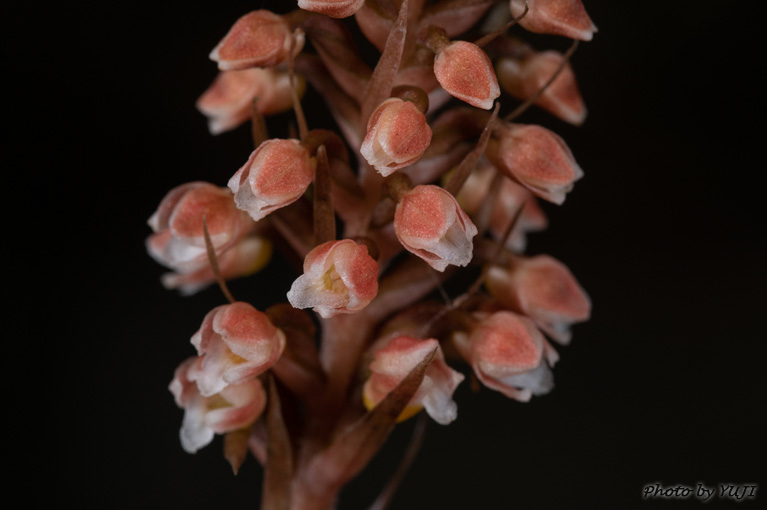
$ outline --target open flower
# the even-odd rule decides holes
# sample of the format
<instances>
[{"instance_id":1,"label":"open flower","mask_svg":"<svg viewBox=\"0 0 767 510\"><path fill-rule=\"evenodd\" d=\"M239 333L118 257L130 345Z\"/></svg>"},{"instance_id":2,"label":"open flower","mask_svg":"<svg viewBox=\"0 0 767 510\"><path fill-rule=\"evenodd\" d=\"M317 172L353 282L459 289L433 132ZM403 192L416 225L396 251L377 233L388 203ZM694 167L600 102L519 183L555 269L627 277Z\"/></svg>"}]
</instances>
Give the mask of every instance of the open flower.
<instances>
[{"instance_id":1,"label":"open flower","mask_svg":"<svg viewBox=\"0 0 767 510\"><path fill-rule=\"evenodd\" d=\"M555 51L535 52L531 50L531 54L519 59L505 58L499 59L496 68L499 81L502 88L515 97L524 100L534 97L538 92L558 70L564 59L564 55ZM582 124L586 116L586 109L575 79L575 75L570 64L566 63L559 75L554 80L535 101L537 105L569 123L576 125Z\"/></svg>"},{"instance_id":2,"label":"open flower","mask_svg":"<svg viewBox=\"0 0 767 510\"><path fill-rule=\"evenodd\" d=\"M376 405L406 377L411 370L436 348L437 354L426 371L423 381L400 416L400 420L406 419L423 408L438 423L446 425L457 418L457 405L452 399L452 395L464 376L450 368L446 363L438 341L434 339L418 339L407 336L397 336L392 338L374 354L374 360L370 365L370 376L363 387L363 399L367 409L372 409Z\"/></svg>"},{"instance_id":3,"label":"open flower","mask_svg":"<svg viewBox=\"0 0 767 510\"><path fill-rule=\"evenodd\" d=\"M191 376L198 370L199 358L193 357L183 362L176 370L169 389L174 396L177 405L185 410L180 435L182 447L189 453L193 453L210 443L216 433L223 434L247 427L254 423L264 410L266 402L266 394L260 381L254 378L235 385L228 386L219 393L207 396L202 395Z\"/></svg>"},{"instance_id":4,"label":"open flower","mask_svg":"<svg viewBox=\"0 0 767 510\"><path fill-rule=\"evenodd\" d=\"M305 10L316 12L335 18L343 18L351 16L357 12L364 4L366 0L298 0L298 7Z\"/></svg>"},{"instance_id":5,"label":"open flower","mask_svg":"<svg viewBox=\"0 0 767 510\"><path fill-rule=\"evenodd\" d=\"M294 44L294 53L298 53L302 48L304 40L302 35L298 36L296 42L292 43L293 36L290 26L284 18L267 10L257 10L249 13L238 19L227 34L213 50L210 55L211 60L217 62L220 70L234 70L255 67L272 67L288 60L291 44Z\"/></svg>"},{"instance_id":6,"label":"open flower","mask_svg":"<svg viewBox=\"0 0 767 510\"><path fill-rule=\"evenodd\" d=\"M507 176L545 200L561 205L565 200L567 193L572 190L575 182L583 176L583 172L575 160L573 154L562 138L551 131L538 125L528 125L508 123L499 123L495 133L488 144L486 155L495 166Z\"/></svg>"},{"instance_id":7,"label":"open flower","mask_svg":"<svg viewBox=\"0 0 767 510\"><path fill-rule=\"evenodd\" d=\"M369 254L366 246L357 244L350 239L336 241L331 241L318 245L306 255L303 267L305 273L295 280L287 296L289 301L294 308L312 308L324 318L329 318L342 313L354 313L364 308L374 299L378 291L378 264Z\"/></svg>"},{"instance_id":8,"label":"open flower","mask_svg":"<svg viewBox=\"0 0 767 510\"><path fill-rule=\"evenodd\" d=\"M590 317L591 302L588 296L565 265L548 255L540 255L533 257L515 257L509 268L494 266L488 271L486 285L493 297L502 305L526 315L535 321L538 326L553 339L562 344L568 344L571 339L570 325L585 321Z\"/></svg>"},{"instance_id":9,"label":"open flower","mask_svg":"<svg viewBox=\"0 0 767 510\"><path fill-rule=\"evenodd\" d=\"M410 252L426 261L430 266L439 271L444 271L448 265L465 266L471 261L473 252L472 238L479 232L471 220L458 204L456 200L449 192L438 186L432 185L418 185L402 197L396 209L394 221L395 232L402 245Z\"/></svg>"},{"instance_id":10,"label":"open flower","mask_svg":"<svg viewBox=\"0 0 767 510\"><path fill-rule=\"evenodd\" d=\"M192 182L174 188L162 200L157 210L147 222L154 232L147 239L146 244L149 254L160 263L181 273L187 273L196 271L209 263L204 235L203 222L204 217L216 254L220 255L243 237L253 225L252 221L234 205L230 191L205 182Z\"/></svg>"},{"instance_id":11,"label":"open flower","mask_svg":"<svg viewBox=\"0 0 767 510\"><path fill-rule=\"evenodd\" d=\"M266 115L282 112L292 107L292 96L288 73L271 69L252 68L247 70L220 71L214 81L198 100L196 104L198 110L208 118L209 131L214 135L234 129L251 118L252 101L257 98L256 107L261 114ZM305 83L301 79L300 84Z\"/></svg>"},{"instance_id":12,"label":"open flower","mask_svg":"<svg viewBox=\"0 0 767 510\"><path fill-rule=\"evenodd\" d=\"M560 35L574 39L590 41L597 29L586 12L581 0L528 0L529 11L525 17L520 21L520 25L529 31L537 33ZM525 0L510 0L510 12L516 17L523 13L525 5Z\"/></svg>"},{"instance_id":13,"label":"open flower","mask_svg":"<svg viewBox=\"0 0 767 510\"><path fill-rule=\"evenodd\" d=\"M242 240L222 254L217 260L222 278L227 280L250 275L262 269L271 259L272 247L269 239L253 236ZM216 281L211 265L206 263L202 268L190 273L167 273L161 276L162 285L168 289L178 289L182 295L192 295Z\"/></svg>"},{"instance_id":14,"label":"open flower","mask_svg":"<svg viewBox=\"0 0 767 510\"><path fill-rule=\"evenodd\" d=\"M381 175L387 176L399 169L410 165L419 159L429 146L432 136L432 132L423 113L418 109L414 103L397 98L390 98L381 103L371 116L368 122L366 135L361 145L360 152L370 165L374 167Z\"/></svg>"},{"instance_id":15,"label":"open flower","mask_svg":"<svg viewBox=\"0 0 767 510\"><path fill-rule=\"evenodd\" d=\"M542 334L531 320L508 311L500 311L486 317L473 329L467 342L465 338L458 340L464 344L458 346L471 365L478 378L484 385L518 401L526 402L534 395L541 395L549 392L554 387L553 378L549 365L553 365L558 357L556 353L546 342Z\"/></svg>"},{"instance_id":16,"label":"open flower","mask_svg":"<svg viewBox=\"0 0 767 510\"><path fill-rule=\"evenodd\" d=\"M239 169L229 181L228 185L234 194L234 200L236 207L245 211L257 221L274 211L298 200L312 182L316 166L316 159L311 157L306 147L297 140L272 139L264 141L250 156L244 166Z\"/></svg>"},{"instance_id":17,"label":"open flower","mask_svg":"<svg viewBox=\"0 0 767 510\"><path fill-rule=\"evenodd\" d=\"M441 86L451 95L473 106L487 110L491 109L496 98L500 97L500 90L492 63L487 55L477 45L464 41L453 41L438 50L434 63L434 73Z\"/></svg>"},{"instance_id":18,"label":"open flower","mask_svg":"<svg viewBox=\"0 0 767 510\"><path fill-rule=\"evenodd\" d=\"M286 338L283 332L274 326L265 314L243 301L217 307L207 314L200 328L190 340L201 357L195 371L190 374L190 380L196 381L201 394L206 397L220 392L229 385L239 384L267 370L277 362L285 347Z\"/></svg>"}]
</instances>

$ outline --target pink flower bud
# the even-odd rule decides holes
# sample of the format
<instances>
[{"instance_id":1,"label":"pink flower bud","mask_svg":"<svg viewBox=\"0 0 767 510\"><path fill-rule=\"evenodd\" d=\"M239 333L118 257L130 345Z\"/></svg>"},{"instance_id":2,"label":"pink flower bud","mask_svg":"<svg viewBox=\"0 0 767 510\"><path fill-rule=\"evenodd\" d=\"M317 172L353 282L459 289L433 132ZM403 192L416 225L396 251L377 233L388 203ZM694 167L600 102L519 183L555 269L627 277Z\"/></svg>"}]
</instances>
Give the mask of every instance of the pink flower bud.
<instances>
[{"instance_id":1,"label":"pink flower bud","mask_svg":"<svg viewBox=\"0 0 767 510\"><path fill-rule=\"evenodd\" d=\"M190 380L196 381L200 393L206 397L220 392L229 385L239 384L267 370L277 362L285 347L285 334L273 325L266 315L243 301L217 307L207 314L200 329L191 337L191 342L196 348L201 358L196 370L190 374Z\"/></svg>"},{"instance_id":2,"label":"pink flower bud","mask_svg":"<svg viewBox=\"0 0 767 510\"><path fill-rule=\"evenodd\" d=\"M504 58L499 60L497 67L498 78L503 89L519 99L526 100L534 96L548 81L556 72L565 57L560 53L553 50L539 53L534 53L528 57L521 59ZM568 63L552 83L534 103L565 121L575 125L583 124L587 112L576 82L572 68Z\"/></svg>"},{"instance_id":3,"label":"pink flower bud","mask_svg":"<svg viewBox=\"0 0 767 510\"><path fill-rule=\"evenodd\" d=\"M499 123L496 133L488 144L486 155L495 166L506 175L545 200L558 204L562 204L575 182L583 176L583 172L574 159L572 153L562 138L551 131L540 126L505 123Z\"/></svg>"},{"instance_id":4,"label":"pink flower bud","mask_svg":"<svg viewBox=\"0 0 767 510\"><path fill-rule=\"evenodd\" d=\"M384 101L373 113L368 121L367 132L360 149L362 155L381 175L386 176L401 168L411 165L421 157L430 144L432 132L423 113L411 102L396 98L391 98Z\"/></svg>"},{"instance_id":5,"label":"pink flower bud","mask_svg":"<svg viewBox=\"0 0 767 510\"><path fill-rule=\"evenodd\" d=\"M472 239L478 232L468 215L462 210L453 196L441 187L433 185L419 185L404 195L397 206L394 221L395 232L402 245L410 252L426 261L435 270L444 271L447 265L465 266L471 261L473 253L473 244Z\"/></svg>"},{"instance_id":6,"label":"pink flower bud","mask_svg":"<svg viewBox=\"0 0 767 510\"><path fill-rule=\"evenodd\" d=\"M229 181L228 185L234 194L234 201L239 209L246 211L256 222L275 210L293 203L301 197L313 180L316 166L316 159L311 157L307 149L297 140L272 139L263 142L251 155L243 167L239 169Z\"/></svg>"},{"instance_id":7,"label":"pink flower bud","mask_svg":"<svg viewBox=\"0 0 767 510\"><path fill-rule=\"evenodd\" d=\"M370 256L366 247L346 238L346 240L332 241L318 245L306 255L304 262L304 274L295 280L287 296L289 301L294 308L312 308L324 318L329 318L342 313L355 313L367 306L375 297L378 291L378 263Z\"/></svg>"},{"instance_id":8,"label":"pink flower bud","mask_svg":"<svg viewBox=\"0 0 767 510\"><path fill-rule=\"evenodd\" d=\"M527 15L520 21L520 25L531 32L546 34L560 35L574 39L590 41L597 29L586 12L581 0L528 0L529 9ZM524 10L525 0L511 0L510 9L513 16L520 16Z\"/></svg>"},{"instance_id":9,"label":"pink flower bud","mask_svg":"<svg viewBox=\"0 0 767 510\"><path fill-rule=\"evenodd\" d=\"M271 244L267 239L253 236L244 239L229 249L218 257L218 264L222 278L228 280L250 275L262 269L270 261L272 250ZM182 295L191 295L196 293L211 284L217 282L210 264L206 264L201 268L191 273L165 273L160 280L166 289L178 289Z\"/></svg>"},{"instance_id":10,"label":"pink flower bud","mask_svg":"<svg viewBox=\"0 0 767 510\"><path fill-rule=\"evenodd\" d=\"M544 358L545 340L542 334L529 319L507 311L493 313L482 321L470 334L470 362L478 378L485 386L498 391L510 398L523 402L528 401L532 395L541 395L549 392L554 386L552 373Z\"/></svg>"},{"instance_id":11,"label":"pink flower bud","mask_svg":"<svg viewBox=\"0 0 767 510\"><path fill-rule=\"evenodd\" d=\"M227 34L210 54L211 60L217 62L220 70L234 70L255 67L271 67L287 61L290 53L291 41L293 37L290 26L282 17L267 10L257 10L249 13L238 19ZM298 53L303 46L303 36L298 36L294 46L294 53Z\"/></svg>"},{"instance_id":12,"label":"pink flower bud","mask_svg":"<svg viewBox=\"0 0 767 510\"><path fill-rule=\"evenodd\" d=\"M222 434L248 427L263 413L266 402L266 394L259 379L250 379L240 384L227 386L221 392L206 397L200 394L196 384L190 376L197 371L200 359L192 357L186 360L177 368L169 389L174 396L177 405L185 410L180 435L182 446L187 453L193 453L210 443L216 433Z\"/></svg>"},{"instance_id":13,"label":"pink flower bud","mask_svg":"<svg viewBox=\"0 0 767 510\"><path fill-rule=\"evenodd\" d=\"M487 110L492 109L494 100L500 96L500 89L495 74L492 63L487 55L477 45L464 41L453 41L439 50L434 62L434 73L441 86L451 95L473 106Z\"/></svg>"},{"instance_id":14,"label":"pink flower bud","mask_svg":"<svg viewBox=\"0 0 767 510\"><path fill-rule=\"evenodd\" d=\"M502 305L529 316L545 332L553 339L562 344L568 344L571 339L570 325L588 320L591 306L588 296L565 265L550 256L540 255L531 258L515 257L510 269L495 266L490 269L487 276L486 284L492 296Z\"/></svg>"},{"instance_id":15,"label":"pink flower bud","mask_svg":"<svg viewBox=\"0 0 767 510\"><path fill-rule=\"evenodd\" d=\"M251 118L252 101L257 98L256 106L259 112L266 115L282 112L293 107L289 77L287 73L269 69L253 68L233 71L221 71L211 85L198 100L196 104L198 110L208 118L208 126L211 134L216 135L233 129Z\"/></svg>"},{"instance_id":16,"label":"pink flower bud","mask_svg":"<svg viewBox=\"0 0 767 510\"><path fill-rule=\"evenodd\" d=\"M236 208L230 191L204 182L193 182L176 187L166 195L155 212L147 222L155 233L148 237L146 243L149 254L160 263L182 273L193 272L209 264L203 229L203 217L205 217L211 240L217 254L221 254L243 237L252 226L252 221L243 213Z\"/></svg>"},{"instance_id":17,"label":"pink flower bud","mask_svg":"<svg viewBox=\"0 0 767 510\"><path fill-rule=\"evenodd\" d=\"M351 16L357 12L364 4L366 0L298 0L298 7L305 10L324 14L333 18L343 18Z\"/></svg>"},{"instance_id":18,"label":"pink flower bud","mask_svg":"<svg viewBox=\"0 0 767 510\"><path fill-rule=\"evenodd\" d=\"M452 399L452 395L464 376L447 365L438 341L434 339L421 340L407 336L397 336L388 341L374 356L374 360L370 365L370 376L363 387L363 399L368 410L373 408L406 377L408 373L432 351L437 348L436 356L428 368L420 386L398 419L402 421L424 408L429 415L440 424L447 425L457 418L457 405Z\"/></svg>"}]
</instances>

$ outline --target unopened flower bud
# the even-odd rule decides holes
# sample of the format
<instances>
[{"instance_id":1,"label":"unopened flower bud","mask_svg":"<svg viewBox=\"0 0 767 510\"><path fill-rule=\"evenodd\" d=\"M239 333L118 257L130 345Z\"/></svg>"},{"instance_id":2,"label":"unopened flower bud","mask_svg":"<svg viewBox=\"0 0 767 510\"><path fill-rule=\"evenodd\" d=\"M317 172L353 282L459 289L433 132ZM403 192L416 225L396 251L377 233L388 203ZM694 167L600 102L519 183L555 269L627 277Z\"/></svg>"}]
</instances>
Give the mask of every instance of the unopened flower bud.
<instances>
[{"instance_id":1,"label":"unopened flower bud","mask_svg":"<svg viewBox=\"0 0 767 510\"><path fill-rule=\"evenodd\" d=\"M277 362L285 347L285 334L274 326L265 314L243 301L217 307L207 314L200 329L191 337L191 342L196 348L201 359L195 371L190 374L190 380L195 380L202 395L207 397L219 392L231 384L239 384L264 372Z\"/></svg>"},{"instance_id":2,"label":"unopened flower bud","mask_svg":"<svg viewBox=\"0 0 767 510\"><path fill-rule=\"evenodd\" d=\"M431 267L443 272L448 265L465 266L471 261L473 253L473 238L478 232L476 227L451 194L439 186L431 185L419 185L404 195L397 206L394 221L395 232L402 245L410 252L426 261Z\"/></svg>"},{"instance_id":3,"label":"unopened flower bud","mask_svg":"<svg viewBox=\"0 0 767 510\"><path fill-rule=\"evenodd\" d=\"M409 372L431 352L437 348L437 354L426 371L423 381L400 416L399 421L406 419L424 408L429 415L440 424L446 425L457 418L457 406L451 396L465 376L448 367L438 341L434 339L421 340L407 336L398 336L391 339L375 353L374 360L370 365L370 375L363 388L363 398L366 408L372 409L407 376Z\"/></svg>"},{"instance_id":4,"label":"unopened flower bud","mask_svg":"<svg viewBox=\"0 0 767 510\"><path fill-rule=\"evenodd\" d=\"M588 296L565 265L550 256L541 255L529 258L519 257L514 258L510 268L492 267L488 272L486 285L493 297L502 305L526 315L536 322L539 327L553 339L562 344L568 344L571 339L570 326L575 323L586 321L590 315L591 304Z\"/></svg>"},{"instance_id":5,"label":"unopened flower bud","mask_svg":"<svg viewBox=\"0 0 767 510\"><path fill-rule=\"evenodd\" d=\"M196 102L197 109L207 117L209 130L214 135L231 130L251 118L252 101L257 98L256 107L262 115L271 115L292 108L291 88L288 73L269 69L253 68L233 71L221 71L211 85ZM298 88L303 88L305 83L301 78Z\"/></svg>"},{"instance_id":6,"label":"unopened flower bud","mask_svg":"<svg viewBox=\"0 0 767 510\"><path fill-rule=\"evenodd\" d=\"M210 54L210 58L218 63L219 70L233 70L254 67L271 67L288 60L292 44L296 54L301 50L304 40L302 35L297 36L295 43L292 42L293 36L290 26L284 18L267 10L257 10L249 13L238 19L227 34Z\"/></svg>"},{"instance_id":7,"label":"unopened flower bud","mask_svg":"<svg viewBox=\"0 0 767 510\"><path fill-rule=\"evenodd\" d=\"M558 70L564 59L561 53L554 51L535 53L522 59L503 58L498 61L497 68L498 77L501 87L510 94L522 100L526 100L534 96ZM561 119L575 125L583 124L587 112L576 82L572 67L567 63L560 73L538 98L535 103Z\"/></svg>"},{"instance_id":8,"label":"unopened flower bud","mask_svg":"<svg viewBox=\"0 0 767 510\"><path fill-rule=\"evenodd\" d=\"M470 362L476 375L484 385L518 401L526 402L534 395L541 395L549 392L554 386L552 373L544 357L545 339L531 320L508 311L500 311L492 314L481 321L472 331L470 337Z\"/></svg>"},{"instance_id":9,"label":"unopened flower bud","mask_svg":"<svg viewBox=\"0 0 767 510\"><path fill-rule=\"evenodd\" d=\"M242 240L220 255L217 259L221 276L225 280L233 279L250 275L262 269L270 261L272 250L270 241L264 238L252 236ZM189 273L167 273L162 276L161 281L164 287L168 289L178 289L182 295L192 295L216 281L215 275L209 262L196 271Z\"/></svg>"},{"instance_id":10,"label":"unopened flower bud","mask_svg":"<svg viewBox=\"0 0 767 510\"><path fill-rule=\"evenodd\" d=\"M465 41L453 41L438 50L434 63L434 73L442 88L451 95L473 106L487 110L492 109L495 99L500 96L500 90L492 63L486 53L476 45Z\"/></svg>"},{"instance_id":11,"label":"unopened flower bud","mask_svg":"<svg viewBox=\"0 0 767 510\"><path fill-rule=\"evenodd\" d=\"M583 177L583 172L576 162L572 153L562 138L549 130L537 125L501 123L488 144L486 154L489 160L503 173L545 200L561 205L565 200L567 192L573 189L574 182Z\"/></svg>"},{"instance_id":12,"label":"unopened flower bud","mask_svg":"<svg viewBox=\"0 0 767 510\"><path fill-rule=\"evenodd\" d=\"M355 313L367 306L378 293L378 263L370 256L366 247L348 239L327 242L317 246L306 255L303 268L304 272L293 284L286 297L294 308L311 308L325 319L343 313Z\"/></svg>"},{"instance_id":13,"label":"unopened flower bud","mask_svg":"<svg viewBox=\"0 0 767 510\"><path fill-rule=\"evenodd\" d=\"M366 0L298 0L298 7L305 10L316 12L335 18L343 18L351 16L357 12L364 4Z\"/></svg>"},{"instance_id":14,"label":"unopened flower bud","mask_svg":"<svg viewBox=\"0 0 767 510\"><path fill-rule=\"evenodd\" d=\"M211 442L215 434L224 434L250 426L263 412L266 402L266 395L260 380L254 378L235 385L229 385L216 394L203 397L194 381L189 377L198 370L200 359L194 357L186 360L175 371L174 378L170 384L169 389L174 396L177 405L185 410L180 435L182 447L189 453L194 453Z\"/></svg>"},{"instance_id":15,"label":"unopened flower bud","mask_svg":"<svg viewBox=\"0 0 767 510\"><path fill-rule=\"evenodd\" d=\"M297 140L272 139L263 142L251 155L243 167L239 169L229 181L228 185L234 194L234 201L238 208L248 212L253 219L257 221L279 208L289 205L299 199L313 181L316 164L316 159L311 157L306 147Z\"/></svg>"},{"instance_id":16,"label":"unopened flower bud","mask_svg":"<svg viewBox=\"0 0 767 510\"><path fill-rule=\"evenodd\" d=\"M528 0L528 13L520 22L521 26L530 31L536 33L560 35L574 39L590 41L597 29L586 12L581 0ZM524 10L526 0L510 0L510 9L513 16L520 16Z\"/></svg>"},{"instance_id":17,"label":"unopened flower bud","mask_svg":"<svg viewBox=\"0 0 767 510\"><path fill-rule=\"evenodd\" d=\"M203 218L205 219L212 243L217 255L222 254L245 235L252 225L252 221L243 213L236 208L230 191L205 182L193 182L176 187L166 195L148 222L154 233L147 238L146 244L149 254L160 263L179 272L187 273L196 271L209 263L204 235Z\"/></svg>"},{"instance_id":18,"label":"unopened flower bud","mask_svg":"<svg viewBox=\"0 0 767 510\"><path fill-rule=\"evenodd\" d=\"M411 102L396 98L391 98L384 101L373 113L368 122L367 133L361 145L360 152L370 165L374 167L381 175L386 176L401 168L411 165L421 157L430 144L432 132L423 113Z\"/></svg>"}]
</instances>

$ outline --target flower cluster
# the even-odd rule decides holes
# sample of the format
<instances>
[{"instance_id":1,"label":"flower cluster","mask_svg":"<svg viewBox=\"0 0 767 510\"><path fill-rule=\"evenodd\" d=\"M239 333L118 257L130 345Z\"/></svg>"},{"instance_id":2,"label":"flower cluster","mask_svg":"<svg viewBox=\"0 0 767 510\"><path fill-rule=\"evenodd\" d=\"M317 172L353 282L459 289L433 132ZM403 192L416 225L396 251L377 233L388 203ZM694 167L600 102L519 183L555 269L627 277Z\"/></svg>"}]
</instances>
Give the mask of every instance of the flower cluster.
<instances>
[{"instance_id":1,"label":"flower cluster","mask_svg":"<svg viewBox=\"0 0 767 510\"><path fill-rule=\"evenodd\" d=\"M457 1L453 0L298 0L298 9L283 15L260 9L241 16L210 54L221 72L196 103L215 136L252 121L254 146L242 152L243 167L232 171L226 187L204 182L185 183L170 191L148 221L153 231L146 243L150 255L172 271L161 278L164 285L190 295L217 281L229 302L210 311L190 341L198 353L179 365L169 388L184 413L180 444L191 453L211 442L216 434L225 435L226 456L236 471L250 451L268 470L272 486L264 496L297 508L332 508L340 488L366 465L396 423L418 414L447 425L458 417L455 390L470 372L483 386L522 403L553 390L553 367L560 356L552 343L569 344L572 325L589 319L591 301L566 266L548 255L524 255L528 234L545 229L548 222L540 201L561 205L584 173L564 140L548 128L515 121L532 104L571 124L580 125L587 114L567 54L536 50L518 36L526 31L588 41L596 31L580 0ZM289 289L272 289L275 305L262 312L232 296L225 281L257 272L269 263L273 245L303 260L303 269ZM304 114L301 98L307 86L323 96L340 132L318 125L323 119ZM464 271L477 281L446 304L433 298L438 285ZM272 138L266 131L264 117L294 110L297 131ZM348 24L352 20L380 55L373 69L357 51ZM301 412L282 415L283 402Z\"/></svg>"}]
</instances>

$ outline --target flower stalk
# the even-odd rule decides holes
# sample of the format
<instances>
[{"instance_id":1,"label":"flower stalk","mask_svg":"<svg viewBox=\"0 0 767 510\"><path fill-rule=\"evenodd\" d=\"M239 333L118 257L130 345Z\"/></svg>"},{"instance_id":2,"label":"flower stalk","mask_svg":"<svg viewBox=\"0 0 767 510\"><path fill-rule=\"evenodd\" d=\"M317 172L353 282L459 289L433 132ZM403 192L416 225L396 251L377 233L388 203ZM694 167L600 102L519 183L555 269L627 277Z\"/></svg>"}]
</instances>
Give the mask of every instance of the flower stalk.
<instances>
[{"instance_id":1,"label":"flower stalk","mask_svg":"<svg viewBox=\"0 0 767 510\"><path fill-rule=\"evenodd\" d=\"M545 228L547 221L538 199L561 205L583 173L563 138L541 126L512 123L534 104L577 126L586 116L569 61L580 40L590 40L596 30L580 0L299 0L298 9L283 15L260 9L240 17L210 54L222 72L196 104L216 136L250 121L254 147L242 153L243 166L232 171L227 188L204 182L185 183L170 191L148 222L154 232L146 242L150 255L174 272L162 277L167 286L189 295L217 282L228 302L209 312L191 341L198 354L180 364L169 388L185 414L181 431L182 446L191 453L224 435L224 455L236 474L251 452L265 469L262 509L325 510L338 507L343 487L375 457L398 422L419 415L417 431L400 467L371 508L385 509L424 436L426 416L445 426L459 417L454 391L466 379L522 403L553 389L553 367L559 356L549 339L563 346L571 341L573 325L589 319L591 300L564 264L546 255L524 255L528 234ZM275 246L282 257L304 262L289 289L269 289L276 303L263 312L231 296L226 280L249 275L257 282ZM576 39L566 53L539 52L520 39L525 30ZM302 101L305 86L321 95L338 128L336 133ZM267 117L293 109L295 133L268 133ZM379 54L374 66L358 51L348 24L355 23ZM442 285L468 270L471 284L451 299Z\"/></svg>"}]
</instances>

